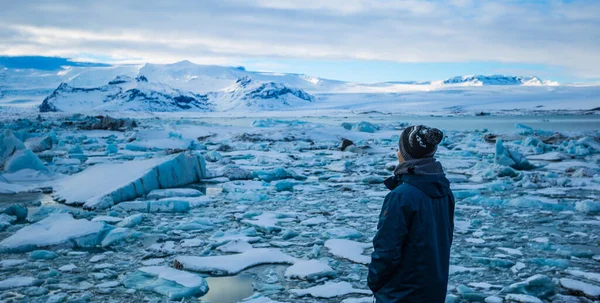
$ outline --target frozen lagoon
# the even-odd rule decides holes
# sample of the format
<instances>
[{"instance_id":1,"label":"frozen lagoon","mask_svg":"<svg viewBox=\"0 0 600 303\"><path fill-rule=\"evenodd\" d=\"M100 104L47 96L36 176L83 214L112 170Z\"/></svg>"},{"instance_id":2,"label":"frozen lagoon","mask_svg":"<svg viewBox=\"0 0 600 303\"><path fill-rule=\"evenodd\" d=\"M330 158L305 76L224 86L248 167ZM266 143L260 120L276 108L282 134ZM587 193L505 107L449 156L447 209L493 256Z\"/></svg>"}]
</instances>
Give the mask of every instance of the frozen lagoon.
<instances>
[{"instance_id":1,"label":"frozen lagoon","mask_svg":"<svg viewBox=\"0 0 600 303\"><path fill-rule=\"evenodd\" d=\"M48 200L47 195L35 196L42 203L29 203L29 218L9 224L0 235L2 241L53 212L70 211L76 219L102 222L110 232L98 236L106 241L83 246L71 242L39 248L35 251L3 253L0 268L0 284L3 288L0 299L9 302L46 302L49 298L101 302L164 302L170 294L191 294L202 284L187 274L207 277L209 291L205 297L191 297L188 301L226 302L256 293L255 302L339 302L345 299L366 297L366 267L362 261L370 253L369 242L374 234L379 208L387 191L379 181L391 174L398 134L405 123L425 123L442 128L448 136L438 152L457 196L456 223L448 301L475 301L493 297L532 302L530 296L546 302L588 302L594 299L600 280L600 210L598 204L600 184L599 116L463 117L395 117L376 115L289 119L170 117L166 114L159 119L139 117L140 128L124 132L82 130L64 123L75 118L57 116L40 121L5 121L5 127L37 137L53 132L56 145L38 154L46 162L51 174L6 174L6 180L29 189L50 188L66 174L74 174L100 163L141 160L183 150L193 150L207 159L207 179L185 186L200 191L199 197L167 197L190 205L181 212L148 212L117 205L109 209L92 211L69 207ZM565 155L562 161L529 160L539 168L523 172L494 164L497 137L502 139L505 147L532 159L555 151ZM215 262L194 263L188 272L185 262L179 275L166 270L163 275L139 274L140 268L159 265L178 270L178 257L233 256L253 252L259 248L272 253L251 258L207 259ZM308 260L319 260L301 273L286 275L286 269ZM348 130L340 125L344 122L354 123L361 121L373 123L374 129ZM18 194L2 199L2 207L29 202L16 198L31 194ZM81 156L68 153L76 144L81 147L86 161L67 161ZM333 240L353 248L341 253L325 243ZM342 137L354 141L358 148L340 151ZM117 146L117 153L107 152L109 143ZM149 197L139 197L139 202L156 203ZM101 175L90 187L103 185ZM553 136L554 132L562 133L564 137ZM237 297L231 294L244 289Z\"/></svg>"}]
</instances>

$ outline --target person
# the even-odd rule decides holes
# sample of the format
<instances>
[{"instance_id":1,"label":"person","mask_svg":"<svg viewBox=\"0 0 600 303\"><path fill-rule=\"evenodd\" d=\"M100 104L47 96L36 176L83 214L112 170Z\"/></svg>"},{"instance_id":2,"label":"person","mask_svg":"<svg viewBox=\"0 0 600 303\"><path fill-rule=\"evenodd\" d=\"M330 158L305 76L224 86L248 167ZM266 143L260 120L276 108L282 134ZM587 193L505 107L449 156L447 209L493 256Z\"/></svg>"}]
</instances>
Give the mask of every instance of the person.
<instances>
[{"instance_id":1,"label":"person","mask_svg":"<svg viewBox=\"0 0 600 303\"><path fill-rule=\"evenodd\" d=\"M444 136L440 130L422 125L407 127L401 134L397 154L400 164L394 169L394 176L387 179L383 183L392 191L385 197L379 218L376 234L373 239L374 250L371 256L368 275L368 285L372 292L377 303L410 302L436 303L445 301L449 271L450 250L453 237L455 200L441 164L434 157L437 148Z\"/></svg>"}]
</instances>

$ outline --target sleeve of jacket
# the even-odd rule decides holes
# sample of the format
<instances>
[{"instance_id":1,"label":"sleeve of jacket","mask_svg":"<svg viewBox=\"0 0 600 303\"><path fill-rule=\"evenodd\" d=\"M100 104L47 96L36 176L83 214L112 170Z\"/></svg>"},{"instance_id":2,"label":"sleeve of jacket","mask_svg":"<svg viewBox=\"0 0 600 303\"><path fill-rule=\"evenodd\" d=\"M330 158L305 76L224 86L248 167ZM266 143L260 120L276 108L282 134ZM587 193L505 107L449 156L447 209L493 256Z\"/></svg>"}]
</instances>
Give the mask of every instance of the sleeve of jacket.
<instances>
[{"instance_id":1,"label":"sleeve of jacket","mask_svg":"<svg viewBox=\"0 0 600 303\"><path fill-rule=\"evenodd\" d=\"M374 250L371 256L371 262L369 266L368 279L368 287L375 293L381 289L389 280L393 273L397 271L400 264L401 257L401 251L405 237L408 233L408 227L412 219L413 213L410 209L409 201L405 201L401 192L390 192L385 199L379 221L378 231L373 239L373 244Z\"/></svg>"}]
</instances>

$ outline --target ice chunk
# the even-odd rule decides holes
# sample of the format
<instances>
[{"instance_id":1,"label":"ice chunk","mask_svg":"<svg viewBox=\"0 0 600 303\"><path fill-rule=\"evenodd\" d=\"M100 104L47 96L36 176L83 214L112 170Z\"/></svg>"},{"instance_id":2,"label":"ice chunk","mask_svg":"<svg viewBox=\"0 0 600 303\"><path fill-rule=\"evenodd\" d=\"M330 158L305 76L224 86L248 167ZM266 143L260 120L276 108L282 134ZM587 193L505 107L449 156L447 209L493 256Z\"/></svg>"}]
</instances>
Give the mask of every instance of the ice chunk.
<instances>
[{"instance_id":1,"label":"ice chunk","mask_svg":"<svg viewBox=\"0 0 600 303\"><path fill-rule=\"evenodd\" d=\"M313 217L300 222L300 225L310 226L314 226L326 223L330 222L329 221L328 219L321 215L318 216L314 217Z\"/></svg>"},{"instance_id":2,"label":"ice chunk","mask_svg":"<svg viewBox=\"0 0 600 303\"><path fill-rule=\"evenodd\" d=\"M117 224L117 226L131 228L141 224L144 218L144 214L135 214L125 218Z\"/></svg>"},{"instance_id":3,"label":"ice chunk","mask_svg":"<svg viewBox=\"0 0 600 303\"><path fill-rule=\"evenodd\" d=\"M265 212L257 216L252 217L252 219L247 219L241 220L241 224L242 223L255 227L256 229L266 233L277 232L281 231L281 227L276 224L282 220L277 214L270 212Z\"/></svg>"},{"instance_id":4,"label":"ice chunk","mask_svg":"<svg viewBox=\"0 0 600 303\"><path fill-rule=\"evenodd\" d=\"M597 282L600 282L600 273L584 272L585 271L575 270L566 270L567 273L574 276L585 278L585 279Z\"/></svg>"},{"instance_id":5,"label":"ice chunk","mask_svg":"<svg viewBox=\"0 0 600 303\"><path fill-rule=\"evenodd\" d=\"M32 277L20 276L14 276L16 277L11 277L0 281L0 290L4 290L16 288L27 287L41 284L41 281L38 280Z\"/></svg>"},{"instance_id":6,"label":"ice chunk","mask_svg":"<svg viewBox=\"0 0 600 303\"><path fill-rule=\"evenodd\" d=\"M569 156L563 153L559 152L549 152L543 154L537 155L527 156L527 159L532 160L555 161L560 161L571 158Z\"/></svg>"},{"instance_id":7,"label":"ice chunk","mask_svg":"<svg viewBox=\"0 0 600 303\"><path fill-rule=\"evenodd\" d=\"M123 202L113 207L113 209L120 211L134 211L150 213L157 213L161 212L170 213L182 213L189 212L191 207L189 201L179 199L175 198L166 198L166 199L151 201L141 201Z\"/></svg>"},{"instance_id":8,"label":"ice chunk","mask_svg":"<svg viewBox=\"0 0 600 303\"><path fill-rule=\"evenodd\" d=\"M21 265L28 263L28 260L24 259L3 259L5 260L0 260L0 269L2 270L6 270L11 268L23 266Z\"/></svg>"},{"instance_id":9,"label":"ice chunk","mask_svg":"<svg viewBox=\"0 0 600 303\"><path fill-rule=\"evenodd\" d=\"M241 240L232 240L223 245L220 246L216 249L223 252L236 253L241 253L252 249L253 248L251 244L245 241Z\"/></svg>"},{"instance_id":10,"label":"ice chunk","mask_svg":"<svg viewBox=\"0 0 600 303\"><path fill-rule=\"evenodd\" d=\"M257 178L263 181L268 182L279 180L292 178L298 180L305 180L306 177L299 175L291 170L287 170L283 168L279 167L274 169L268 170L258 170L252 171L252 177Z\"/></svg>"},{"instance_id":11,"label":"ice chunk","mask_svg":"<svg viewBox=\"0 0 600 303\"><path fill-rule=\"evenodd\" d=\"M542 303L544 302L540 299L534 296L521 294L507 294L505 298L506 301L511 302L532 303Z\"/></svg>"},{"instance_id":12,"label":"ice chunk","mask_svg":"<svg viewBox=\"0 0 600 303\"><path fill-rule=\"evenodd\" d=\"M279 192L284 191L292 191L296 183L285 180L280 180L282 181L275 182L274 186L275 190Z\"/></svg>"},{"instance_id":13,"label":"ice chunk","mask_svg":"<svg viewBox=\"0 0 600 303\"><path fill-rule=\"evenodd\" d=\"M349 294L371 294L371 291L362 289L357 289L353 287L351 283L345 282L326 282L325 284L312 287L305 289L291 289L290 292L298 296L304 296L309 295L318 298L331 298L343 296Z\"/></svg>"},{"instance_id":14,"label":"ice chunk","mask_svg":"<svg viewBox=\"0 0 600 303\"><path fill-rule=\"evenodd\" d=\"M125 287L155 292L166 296L171 300L180 300L184 298L205 295L208 291L208 283L201 277L194 274L164 266L151 266L140 268L132 274L126 277L122 282Z\"/></svg>"},{"instance_id":15,"label":"ice chunk","mask_svg":"<svg viewBox=\"0 0 600 303\"><path fill-rule=\"evenodd\" d=\"M480 271L484 271L487 269L481 267L471 268L458 265L450 265L449 268L449 274L451 275L463 273L467 273Z\"/></svg>"},{"instance_id":16,"label":"ice chunk","mask_svg":"<svg viewBox=\"0 0 600 303\"><path fill-rule=\"evenodd\" d=\"M363 255L364 250L373 246L369 243L363 243L349 240L345 239L330 239L325 242L325 246L329 249L330 253L334 255L342 258L347 259L353 262L363 264L370 264L370 257Z\"/></svg>"},{"instance_id":17,"label":"ice chunk","mask_svg":"<svg viewBox=\"0 0 600 303\"><path fill-rule=\"evenodd\" d=\"M338 227L336 228L332 228L328 229L324 232L324 236L328 238L337 239L358 239L362 237L362 234L355 229L354 228L346 227Z\"/></svg>"},{"instance_id":18,"label":"ice chunk","mask_svg":"<svg viewBox=\"0 0 600 303\"><path fill-rule=\"evenodd\" d=\"M0 182L0 194L15 194L21 192L27 191L27 187L17 184L13 184L1 181Z\"/></svg>"},{"instance_id":19,"label":"ice chunk","mask_svg":"<svg viewBox=\"0 0 600 303\"><path fill-rule=\"evenodd\" d=\"M17 204L12 204L12 205L0 207L0 214L5 214L7 215L16 217L17 220L23 220L27 217L28 213L28 209L25 206Z\"/></svg>"},{"instance_id":20,"label":"ice chunk","mask_svg":"<svg viewBox=\"0 0 600 303\"><path fill-rule=\"evenodd\" d=\"M497 247L496 249L500 250L508 254L517 256L521 256L523 255L521 251L518 249L509 248L505 247Z\"/></svg>"},{"instance_id":21,"label":"ice chunk","mask_svg":"<svg viewBox=\"0 0 600 303\"><path fill-rule=\"evenodd\" d=\"M57 258L57 254L55 252L44 250L37 250L30 252L29 257L30 259L35 260L51 260Z\"/></svg>"},{"instance_id":22,"label":"ice chunk","mask_svg":"<svg viewBox=\"0 0 600 303\"><path fill-rule=\"evenodd\" d=\"M228 165L223 168L222 174L230 180L245 180L252 179L252 175L251 171L241 168L235 165Z\"/></svg>"},{"instance_id":23,"label":"ice chunk","mask_svg":"<svg viewBox=\"0 0 600 303\"><path fill-rule=\"evenodd\" d=\"M1 213L0 216L0 231L2 231L5 229L17 220L17 217L8 215L4 213Z\"/></svg>"},{"instance_id":24,"label":"ice chunk","mask_svg":"<svg viewBox=\"0 0 600 303\"><path fill-rule=\"evenodd\" d=\"M249 250L239 254L219 256L198 257L194 256L179 256L175 258L175 267L180 269L217 274L233 275L249 267L264 264L293 264L295 259L277 249L272 249L258 248Z\"/></svg>"},{"instance_id":25,"label":"ice chunk","mask_svg":"<svg viewBox=\"0 0 600 303\"><path fill-rule=\"evenodd\" d=\"M98 222L113 223L117 223L123 220L122 219L122 218L110 216L97 216L91 219L93 220L90 220L94 222Z\"/></svg>"},{"instance_id":26,"label":"ice chunk","mask_svg":"<svg viewBox=\"0 0 600 303\"><path fill-rule=\"evenodd\" d=\"M78 268L77 266L71 263L71 264L64 265L58 268L59 271L66 272L71 272Z\"/></svg>"},{"instance_id":27,"label":"ice chunk","mask_svg":"<svg viewBox=\"0 0 600 303\"><path fill-rule=\"evenodd\" d=\"M182 240L180 245L185 248L192 247L198 247L204 245L204 240L200 239L185 239L183 240Z\"/></svg>"},{"instance_id":28,"label":"ice chunk","mask_svg":"<svg viewBox=\"0 0 600 303\"><path fill-rule=\"evenodd\" d=\"M497 140L496 142L495 163L504 166L509 166L515 169L520 170L527 170L535 168L522 154L515 150L510 150L504 147L502 140Z\"/></svg>"},{"instance_id":29,"label":"ice chunk","mask_svg":"<svg viewBox=\"0 0 600 303\"><path fill-rule=\"evenodd\" d=\"M560 211L568 209L568 206L563 204L559 204L557 200L542 197L526 196L515 198L508 202L508 205L512 207L523 208L541 209L545 210L556 211Z\"/></svg>"},{"instance_id":30,"label":"ice chunk","mask_svg":"<svg viewBox=\"0 0 600 303\"><path fill-rule=\"evenodd\" d=\"M198 197L204 195L201 191L195 189L187 188L173 188L171 189L160 189L152 190L147 196L148 199L155 200L166 198L177 197Z\"/></svg>"},{"instance_id":31,"label":"ice chunk","mask_svg":"<svg viewBox=\"0 0 600 303\"><path fill-rule=\"evenodd\" d=\"M31 225L24 227L9 237L0 242L0 252L23 252L35 250L37 248L59 245L77 246L84 247L91 247L99 244L107 228L106 224L99 222L93 222L83 219L74 219L71 214L60 213L51 215L47 218Z\"/></svg>"},{"instance_id":32,"label":"ice chunk","mask_svg":"<svg viewBox=\"0 0 600 303\"><path fill-rule=\"evenodd\" d=\"M558 283L564 288L568 289L568 290L577 294L582 294L589 298L594 299L600 299L600 287L594 285L579 281L567 278L561 278Z\"/></svg>"},{"instance_id":33,"label":"ice chunk","mask_svg":"<svg viewBox=\"0 0 600 303\"><path fill-rule=\"evenodd\" d=\"M78 204L85 203L85 207L93 209L100 205L103 197L110 197L114 203L131 200L146 194L155 189L178 187L198 181L206 176L204 160L201 156L189 153L181 153L175 155L138 161L132 161L116 164L111 163L95 165L80 173L59 181L54 187L57 199L63 200L68 204ZM104 182L98 183L98 176L102 176Z\"/></svg>"},{"instance_id":34,"label":"ice chunk","mask_svg":"<svg viewBox=\"0 0 600 303\"><path fill-rule=\"evenodd\" d=\"M305 280L315 280L324 277L335 277L336 275L335 271L328 265L326 261L318 260L298 260L294 264L286 269L285 276L289 278L295 278Z\"/></svg>"},{"instance_id":35,"label":"ice chunk","mask_svg":"<svg viewBox=\"0 0 600 303\"><path fill-rule=\"evenodd\" d=\"M239 303L283 303L279 301L275 301L267 297L265 297L261 294L260 293L256 293L251 296L242 300L243 301L239 301Z\"/></svg>"},{"instance_id":36,"label":"ice chunk","mask_svg":"<svg viewBox=\"0 0 600 303\"><path fill-rule=\"evenodd\" d=\"M486 295L480 292L474 290L464 285L459 285L456 289L459 295L464 299L468 301L483 301L486 297Z\"/></svg>"},{"instance_id":37,"label":"ice chunk","mask_svg":"<svg viewBox=\"0 0 600 303\"><path fill-rule=\"evenodd\" d=\"M52 137L50 136L43 136L41 137L37 137L31 138L25 141L25 146L29 149L36 153L52 149L53 143Z\"/></svg>"},{"instance_id":38,"label":"ice chunk","mask_svg":"<svg viewBox=\"0 0 600 303\"><path fill-rule=\"evenodd\" d=\"M529 295L541 298L546 298L550 297L555 294L555 285L551 278L545 275L537 274L532 276L524 281L512 284L502 289L502 293L512 293Z\"/></svg>"},{"instance_id":39,"label":"ice chunk","mask_svg":"<svg viewBox=\"0 0 600 303\"><path fill-rule=\"evenodd\" d=\"M29 169L37 171L48 172L48 168L44 164L30 149L15 151L9 159L5 162L4 167L4 171L9 173L13 173L19 171L23 169Z\"/></svg>"},{"instance_id":40,"label":"ice chunk","mask_svg":"<svg viewBox=\"0 0 600 303\"><path fill-rule=\"evenodd\" d=\"M106 154L116 154L118 153L118 149L117 145L113 144L107 144L106 149L105 147Z\"/></svg>"},{"instance_id":41,"label":"ice chunk","mask_svg":"<svg viewBox=\"0 0 600 303\"><path fill-rule=\"evenodd\" d=\"M580 201L576 202L575 209L581 212L593 214L596 213L600 213L600 202L591 200L587 200L583 201Z\"/></svg>"},{"instance_id":42,"label":"ice chunk","mask_svg":"<svg viewBox=\"0 0 600 303\"><path fill-rule=\"evenodd\" d=\"M15 136L11 130L5 129L0 136L0 166L5 163L5 161L9 159L15 152L25 150L26 146Z\"/></svg>"},{"instance_id":43,"label":"ice chunk","mask_svg":"<svg viewBox=\"0 0 600 303\"><path fill-rule=\"evenodd\" d=\"M341 301L341 303L371 303L375 300L374 299L373 297L361 297L357 298L348 298Z\"/></svg>"},{"instance_id":44,"label":"ice chunk","mask_svg":"<svg viewBox=\"0 0 600 303\"><path fill-rule=\"evenodd\" d=\"M124 240L129 236L130 232L128 228L118 227L109 232L104 238L101 242L100 245L103 247L107 247L120 242Z\"/></svg>"}]
</instances>

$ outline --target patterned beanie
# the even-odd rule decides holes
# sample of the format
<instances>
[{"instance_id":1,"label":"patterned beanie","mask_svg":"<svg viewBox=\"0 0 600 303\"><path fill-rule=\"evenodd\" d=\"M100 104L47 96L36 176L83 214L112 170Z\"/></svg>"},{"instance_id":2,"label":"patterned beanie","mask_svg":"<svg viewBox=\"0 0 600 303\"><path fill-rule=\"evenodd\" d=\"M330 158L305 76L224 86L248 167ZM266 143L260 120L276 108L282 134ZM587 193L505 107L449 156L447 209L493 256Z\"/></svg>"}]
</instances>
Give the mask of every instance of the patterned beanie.
<instances>
[{"instance_id":1,"label":"patterned beanie","mask_svg":"<svg viewBox=\"0 0 600 303\"><path fill-rule=\"evenodd\" d=\"M399 141L399 149L401 154L405 161L422 158L431 157L434 155L437 150L438 144L443 140L443 133L438 129L429 127L422 125L415 125L407 128L401 133Z\"/></svg>"}]
</instances>

